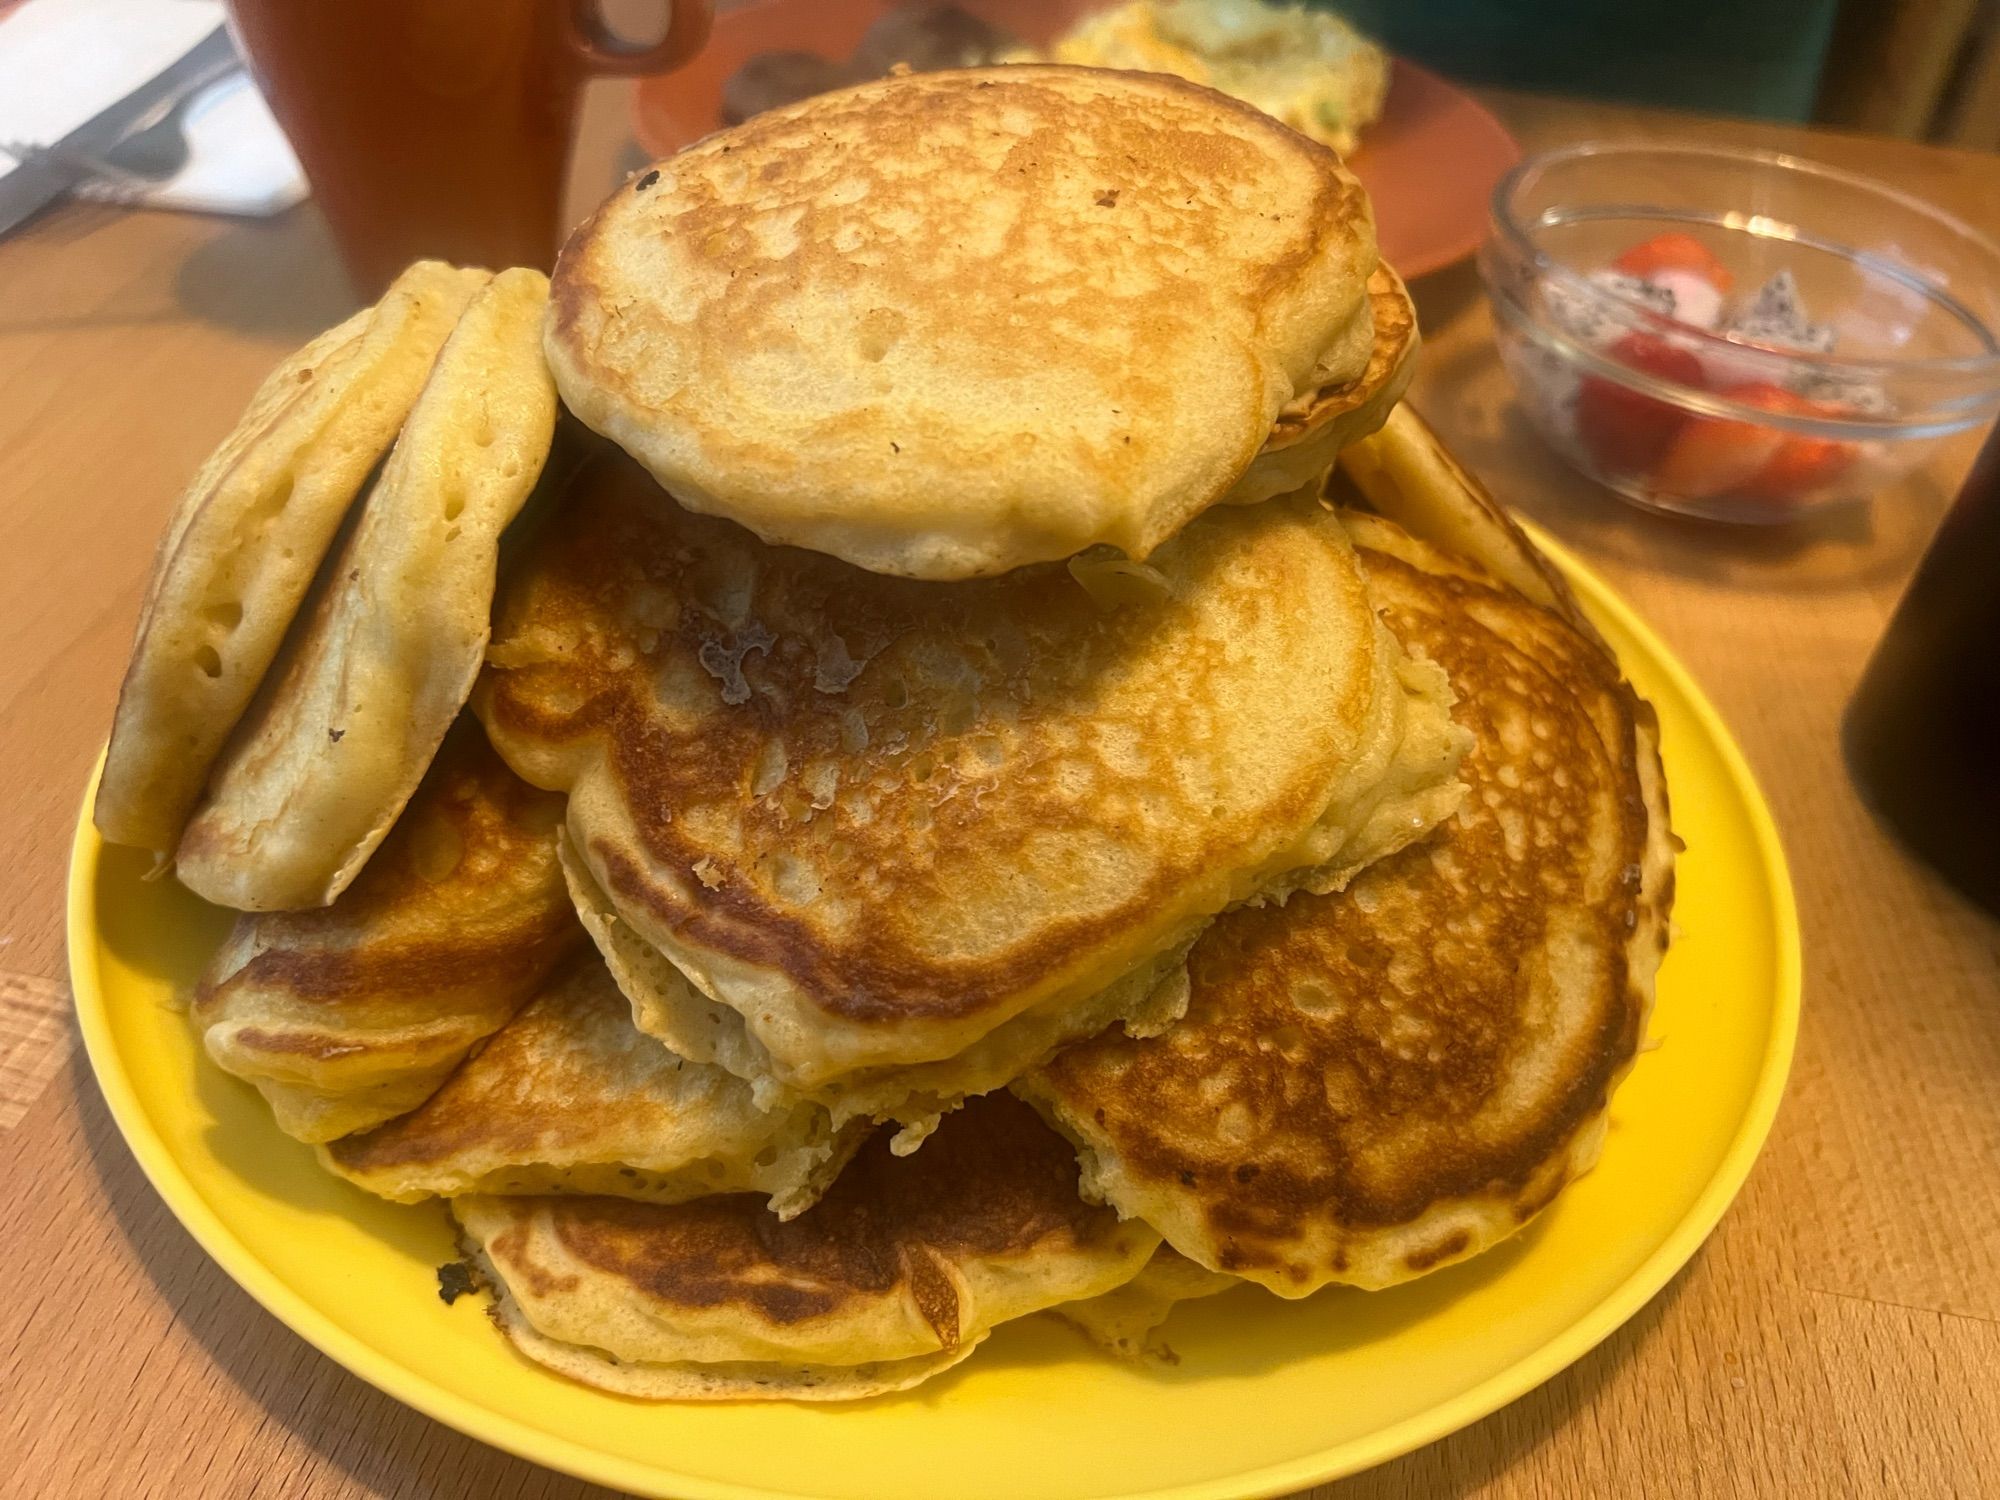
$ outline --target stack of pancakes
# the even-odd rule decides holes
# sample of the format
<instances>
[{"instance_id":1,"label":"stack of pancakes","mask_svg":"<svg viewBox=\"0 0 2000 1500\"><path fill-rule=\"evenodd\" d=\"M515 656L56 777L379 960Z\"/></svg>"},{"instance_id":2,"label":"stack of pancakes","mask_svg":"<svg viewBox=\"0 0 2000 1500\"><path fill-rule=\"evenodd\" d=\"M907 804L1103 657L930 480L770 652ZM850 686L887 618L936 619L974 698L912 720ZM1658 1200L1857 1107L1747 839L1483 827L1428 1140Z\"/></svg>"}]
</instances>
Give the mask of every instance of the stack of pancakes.
<instances>
[{"instance_id":1,"label":"stack of pancakes","mask_svg":"<svg viewBox=\"0 0 2000 1500\"><path fill-rule=\"evenodd\" d=\"M1672 846L1652 719L1551 568L1400 406L1417 338L1408 297L1377 256L1367 199L1332 153L1226 97L1165 77L1030 66L894 78L763 115L633 177L570 240L551 279L425 267L279 371L183 501L157 566L96 809L106 836L151 848L197 893L245 911L190 1003L208 1051L334 1172L395 1201L447 1200L501 1327L525 1356L610 1391L657 1398L847 1398L905 1388L963 1359L999 1322L1054 1308L1117 1350L1143 1350L1173 1301L1252 1281L1289 1298L1338 1282L1379 1288L1475 1253L1521 1227L1597 1157L1609 1095L1640 1046L1670 898Z\"/></svg>"}]
</instances>

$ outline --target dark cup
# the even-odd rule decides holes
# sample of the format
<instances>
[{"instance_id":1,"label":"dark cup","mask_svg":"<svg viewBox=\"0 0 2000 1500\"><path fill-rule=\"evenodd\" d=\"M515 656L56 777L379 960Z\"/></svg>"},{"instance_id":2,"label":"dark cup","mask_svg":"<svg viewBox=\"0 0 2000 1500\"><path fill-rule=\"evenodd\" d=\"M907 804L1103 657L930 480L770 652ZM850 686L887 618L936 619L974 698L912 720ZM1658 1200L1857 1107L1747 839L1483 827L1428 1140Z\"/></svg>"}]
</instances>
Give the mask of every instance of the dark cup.
<instances>
[{"instance_id":1,"label":"dark cup","mask_svg":"<svg viewBox=\"0 0 2000 1500\"><path fill-rule=\"evenodd\" d=\"M1865 799L1910 848L1984 909L2000 916L2000 432L1994 433L1939 530L1875 650L1845 717L1844 739L1850 768Z\"/></svg>"},{"instance_id":2,"label":"dark cup","mask_svg":"<svg viewBox=\"0 0 2000 1500\"><path fill-rule=\"evenodd\" d=\"M373 298L411 261L425 256L490 267L551 265L560 239L563 183L580 89L591 73L663 72L690 59L707 39L711 0L674 0L666 36L652 46L625 48L604 24L596 0L229 0L233 28L260 86L299 157L358 290Z\"/></svg>"}]
</instances>

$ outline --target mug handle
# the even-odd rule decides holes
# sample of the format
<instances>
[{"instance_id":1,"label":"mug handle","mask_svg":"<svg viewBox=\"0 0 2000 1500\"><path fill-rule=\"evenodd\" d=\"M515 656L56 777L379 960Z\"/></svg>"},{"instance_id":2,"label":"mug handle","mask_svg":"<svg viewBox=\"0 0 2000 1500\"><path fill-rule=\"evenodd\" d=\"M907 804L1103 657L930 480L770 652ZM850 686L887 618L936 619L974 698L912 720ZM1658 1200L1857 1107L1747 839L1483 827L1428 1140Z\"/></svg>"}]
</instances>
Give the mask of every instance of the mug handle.
<instances>
[{"instance_id":1,"label":"mug handle","mask_svg":"<svg viewBox=\"0 0 2000 1500\"><path fill-rule=\"evenodd\" d=\"M666 35L653 44L635 48L618 37L604 22L599 0L570 0L569 42L595 70L609 74L657 74L680 66L696 55L709 37L713 15L712 0L669 0L669 23Z\"/></svg>"}]
</instances>

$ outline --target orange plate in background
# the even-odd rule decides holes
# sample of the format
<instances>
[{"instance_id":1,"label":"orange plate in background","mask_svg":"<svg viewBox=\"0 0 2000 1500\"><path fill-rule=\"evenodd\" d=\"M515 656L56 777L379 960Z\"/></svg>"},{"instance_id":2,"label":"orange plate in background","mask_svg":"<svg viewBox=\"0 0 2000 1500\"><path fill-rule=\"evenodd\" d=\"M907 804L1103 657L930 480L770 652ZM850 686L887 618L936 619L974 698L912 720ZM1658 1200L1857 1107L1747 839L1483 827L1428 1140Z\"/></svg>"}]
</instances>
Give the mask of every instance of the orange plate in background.
<instances>
[{"instance_id":1,"label":"orange plate in background","mask_svg":"<svg viewBox=\"0 0 2000 1500\"><path fill-rule=\"evenodd\" d=\"M968 1362L911 1392L852 1404L646 1405L575 1385L519 1357L483 1317L480 1297L440 1302L434 1268L457 1255L442 1206L389 1204L323 1172L310 1149L279 1134L256 1091L206 1061L178 1007L228 923L169 879L145 881L146 855L102 845L86 814L77 827L69 883L69 957L79 1021L101 1089L133 1153L170 1209L232 1278L301 1337L386 1393L474 1437L553 1468L645 1495L695 1500L913 1500L945 1490L960 1500L1199 1500L1289 1492L1379 1463L1478 1419L1557 1373L1634 1314L1693 1255L1747 1175L1778 1106L1797 1029L1800 959L1791 886L1768 809L1724 726L1667 650L1597 579L1554 552L1637 687L1658 709L1676 827L1688 844L1677 870L1676 936L1660 975L1653 1041L1613 1100L1602 1161L1521 1235L1480 1257L1386 1292L1334 1289L1291 1303L1247 1287L1178 1309L1165 1330L1182 1362L1166 1368L1117 1363L1048 1317L1004 1325Z\"/></svg>"},{"instance_id":2,"label":"orange plate in background","mask_svg":"<svg viewBox=\"0 0 2000 1500\"><path fill-rule=\"evenodd\" d=\"M1498 180L1519 158L1518 146L1497 119L1470 96L1431 72L1399 59L1395 63L1384 116L1368 130L1349 164L1369 192L1375 207L1381 255L1407 280L1450 266L1475 250L1485 230L1489 195ZM719 128L723 85L749 57L771 50L808 50L836 60L848 57L874 19L895 6L896 0L755 0L717 17L709 44L695 60L678 72L641 81L635 101L635 131L644 147L662 157ZM957 0L964 8L1032 45L1044 45L1083 15L1102 6L1100 0Z\"/></svg>"}]
</instances>

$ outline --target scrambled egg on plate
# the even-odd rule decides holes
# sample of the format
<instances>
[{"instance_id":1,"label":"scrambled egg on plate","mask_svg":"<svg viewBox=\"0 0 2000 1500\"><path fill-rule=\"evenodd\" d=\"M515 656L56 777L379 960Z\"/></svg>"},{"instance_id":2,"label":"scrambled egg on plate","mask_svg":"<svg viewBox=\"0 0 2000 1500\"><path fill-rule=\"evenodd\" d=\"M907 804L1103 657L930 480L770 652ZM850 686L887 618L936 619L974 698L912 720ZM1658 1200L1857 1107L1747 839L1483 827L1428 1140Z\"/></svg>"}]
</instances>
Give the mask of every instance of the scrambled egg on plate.
<instances>
[{"instance_id":1,"label":"scrambled egg on plate","mask_svg":"<svg viewBox=\"0 0 2000 1500\"><path fill-rule=\"evenodd\" d=\"M1360 132L1381 115L1388 85L1390 60L1383 50L1334 13L1260 0L1129 0L1086 18L1048 48L1047 61L1174 74L1215 88L1249 102L1293 128L1346 154L1354 149Z\"/></svg>"}]
</instances>

